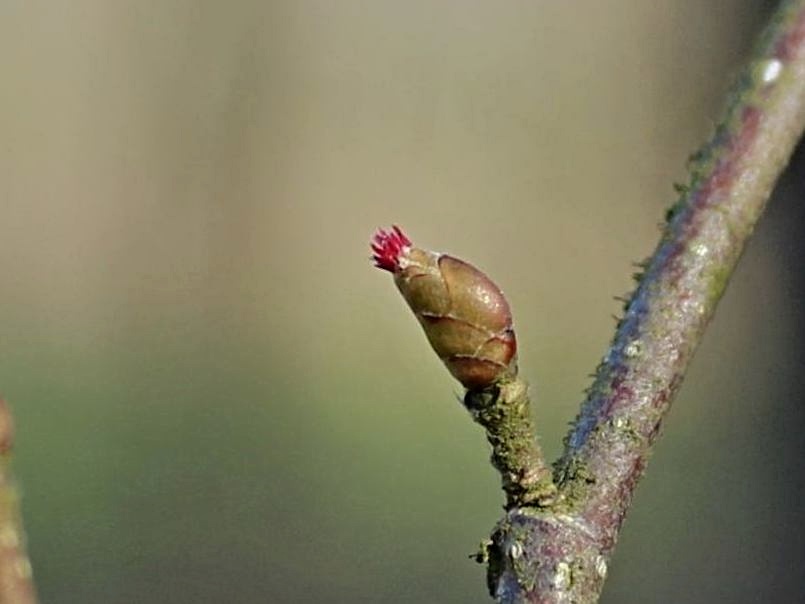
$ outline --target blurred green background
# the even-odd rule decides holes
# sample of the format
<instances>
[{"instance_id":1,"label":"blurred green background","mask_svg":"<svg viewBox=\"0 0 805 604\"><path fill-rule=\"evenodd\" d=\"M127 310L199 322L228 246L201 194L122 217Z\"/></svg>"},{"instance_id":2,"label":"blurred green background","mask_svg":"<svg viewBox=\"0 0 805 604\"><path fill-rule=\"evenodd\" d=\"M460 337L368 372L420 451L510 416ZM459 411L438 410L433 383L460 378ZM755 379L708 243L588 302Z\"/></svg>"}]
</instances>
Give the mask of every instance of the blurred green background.
<instances>
[{"instance_id":1,"label":"blurred green background","mask_svg":"<svg viewBox=\"0 0 805 604\"><path fill-rule=\"evenodd\" d=\"M613 330L618 296L631 289L631 264L651 253L675 181L685 181L684 160L708 135L730 81L774 4L757 0L589 0L562 2L244 0L234 2L145 0L48 2L5 0L0 4L0 276L0 389L12 404L19 430L16 463L35 574L43 603L207 602L487 602L483 569L467 558L500 516L502 499L482 434L454 398L459 388L437 361L387 275L370 267L368 239L376 227L398 222L423 246L449 251L482 267L505 289L516 313L522 372L532 381L543 445L552 459ZM805 156L800 155L782 185L730 288L684 386L626 524L603 602L799 602L805 553L803 456L802 207Z\"/></svg>"}]
</instances>

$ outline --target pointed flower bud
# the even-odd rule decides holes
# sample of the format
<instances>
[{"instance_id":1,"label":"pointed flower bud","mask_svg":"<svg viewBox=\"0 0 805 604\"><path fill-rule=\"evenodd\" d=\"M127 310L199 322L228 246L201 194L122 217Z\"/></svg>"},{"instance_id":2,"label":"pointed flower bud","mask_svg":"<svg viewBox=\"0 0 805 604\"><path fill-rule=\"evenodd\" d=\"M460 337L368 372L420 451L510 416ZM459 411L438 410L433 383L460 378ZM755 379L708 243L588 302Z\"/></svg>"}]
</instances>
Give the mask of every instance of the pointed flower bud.
<instances>
[{"instance_id":1,"label":"pointed flower bud","mask_svg":"<svg viewBox=\"0 0 805 604\"><path fill-rule=\"evenodd\" d=\"M484 388L504 377L516 374L516 342L510 308L500 289L482 272L468 263L448 255L416 248L398 227L394 226L389 230L378 230L371 243L375 266L392 273L397 287L421 324L432 347L454 377L470 390Z\"/></svg>"}]
</instances>

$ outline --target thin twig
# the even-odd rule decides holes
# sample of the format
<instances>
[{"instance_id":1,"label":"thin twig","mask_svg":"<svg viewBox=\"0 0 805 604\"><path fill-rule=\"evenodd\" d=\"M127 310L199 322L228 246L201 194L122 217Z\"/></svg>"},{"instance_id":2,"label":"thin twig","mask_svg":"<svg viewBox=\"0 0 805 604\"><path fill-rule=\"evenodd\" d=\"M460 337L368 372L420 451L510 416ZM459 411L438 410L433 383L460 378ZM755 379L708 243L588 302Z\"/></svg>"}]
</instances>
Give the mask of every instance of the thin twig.
<instances>
[{"instance_id":1,"label":"thin twig","mask_svg":"<svg viewBox=\"0 0 805 604\"><path fill-rule=\"evenodd\" d=\"M550 468L545 462L530 415L530 401L527 383L517 376L512 376L488 388L468 391L464 399L464 405L469 410L476 422L485 428L487 437L492 449L491 462L502 476L502 485L507 498L506 509L524 506L546 507L555 501L556 489Z\"/></svg>"},{"instance_id":2,"label":"thin twig","mask_svg":"<svg viewBox=\"0 0 805 604\"><path fill-rule=\"evenodd\" d=\"M10 410L6 402L0 398L0 604L36 604L36 596L31 574L31 567L25 551L25 540L19 508L19 497L10 469L12 443L14 430Z\"/></svg>"},{"instance_id":3,"label":"thin twig","mask_svg":"<svg viewBox=\"0 0 805 604\"><path fill-rule=\"evenodd\" d=\"M556 504L549 508L524 507L510 510L497 528L490 548L489 585L499 602L590 603L598 600L606 575L607 566L635 488L645 468L649 454L688 365L776 181L787 162L805 125L805 0L791 0L781 4L729 98L728 107L711 140L691 160L691 178L678 203L670 210L665 232L625 310L625 314L566 441L564 454L555 466L555 480L559 490Z\"/></svg>"}]
</instances>

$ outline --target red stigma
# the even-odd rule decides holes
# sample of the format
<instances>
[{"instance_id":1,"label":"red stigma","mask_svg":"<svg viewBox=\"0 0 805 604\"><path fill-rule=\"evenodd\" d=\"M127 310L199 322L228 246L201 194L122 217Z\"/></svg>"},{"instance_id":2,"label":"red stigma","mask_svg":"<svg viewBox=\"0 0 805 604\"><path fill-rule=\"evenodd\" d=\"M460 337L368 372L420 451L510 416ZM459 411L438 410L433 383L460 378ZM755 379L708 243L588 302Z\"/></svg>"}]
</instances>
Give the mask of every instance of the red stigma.
<instances>
[{"instance_id":1,"label":"red stigma","mask_svg":"<svg viewBox=\"0 0 805 604\"><path fill-rule=\"evenodd\" d=\"M386 270L393 273L398 271L400 267L399 262L402 253L413 244L407 237L396 225L389 230L378 229L371 242L371 248L373 252L372 258L376 267Z\"/></svg>"}]
</instances>

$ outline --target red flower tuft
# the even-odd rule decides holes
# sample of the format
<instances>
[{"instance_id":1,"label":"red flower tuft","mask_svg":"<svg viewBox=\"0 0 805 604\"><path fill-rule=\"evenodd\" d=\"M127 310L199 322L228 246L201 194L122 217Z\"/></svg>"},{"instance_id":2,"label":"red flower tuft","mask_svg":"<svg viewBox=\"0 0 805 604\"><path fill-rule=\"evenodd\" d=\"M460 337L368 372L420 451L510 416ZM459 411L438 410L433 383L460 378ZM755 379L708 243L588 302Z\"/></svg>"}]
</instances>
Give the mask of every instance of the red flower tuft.
<instances>
[{"instance_id":1,"label":"red flower tuft","mask_svg":"<svg viewBox=\"0 0 805 604\"><path fill-rule=\"evenodd\" d=\"M398 271L400 267L399 261L402 254L406 253L407 249L411 247L412 243L398 226L393 226L390 230L378 229L371 242L371 248L374 252L372 258L376 267L386 270L393 273Z\"/></svg>"}]
</instances>

